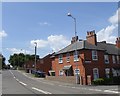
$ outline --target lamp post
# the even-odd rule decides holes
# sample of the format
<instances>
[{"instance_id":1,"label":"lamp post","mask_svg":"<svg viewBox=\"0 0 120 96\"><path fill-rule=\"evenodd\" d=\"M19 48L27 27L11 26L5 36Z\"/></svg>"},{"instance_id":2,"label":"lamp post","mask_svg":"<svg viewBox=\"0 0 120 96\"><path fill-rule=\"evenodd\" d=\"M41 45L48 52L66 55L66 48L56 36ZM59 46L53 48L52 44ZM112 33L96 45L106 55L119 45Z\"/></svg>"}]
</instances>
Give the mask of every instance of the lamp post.
<instances>
[{"instance_id":1,"label":"lamp post","mask_svg":"<svg viewBox=\"0 0 120 96\"><path fill-rule=\"evenodd\" d=\"M77 37L76 26L76 18L71 15L71 13L68 13L67 16L72 17L74 19L75 29L75 44L76 42L75 49L75 55L76 55L75 59L79 58L78 57L77 50L77 44L76 40L77 42L76 38L77 39L76 35ZM80 83L79 79L78 70L77 60L75 61L76 65L75 63L76 67L76 71L75 69L76 77L76 84L79 84Z\"/></svg>"},{"instance_id":2,"label":"lamp post","mask_svg":"<svg viewBox=\"0 0 120 96\"><path fill-rule=\"evenodd\" d=\"M34 42L35 46L35 73L36 71L36 59L37 47L37 42Z\"/></svg>"}]
</instances>

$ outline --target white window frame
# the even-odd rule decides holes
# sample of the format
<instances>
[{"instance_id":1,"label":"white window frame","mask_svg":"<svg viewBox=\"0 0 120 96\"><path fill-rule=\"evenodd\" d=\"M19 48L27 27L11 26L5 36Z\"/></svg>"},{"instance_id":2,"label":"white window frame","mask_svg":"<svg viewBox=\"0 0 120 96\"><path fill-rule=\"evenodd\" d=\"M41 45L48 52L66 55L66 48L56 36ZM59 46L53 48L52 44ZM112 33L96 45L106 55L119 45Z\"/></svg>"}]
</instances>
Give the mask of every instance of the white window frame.
<instances>
[{"instance_id":1,"label":"white window frame","mask_svg":"<svg viewBox=\"0 0 120 96\"><path fill-rule=\"evenodd\" d=\"M92 50L92 60L98 60L97 50Z\"/></svg>"},{"instance_id":2,"label":"white window frame","mask_svg":"<svg viewBox=\"0 0 120 96\"><path fill-rule=\"evenodd\" d=\"M63 55L61 53L58 57L59 59L59 63L63 63Z\"/></svg>"},{"instance_id":3,"label":"white window frame","mask_svg":"<svg viewBox=\"0 0 120 96\"><path fill-rule=\"evenodd\" d=\"M117 57L117 64L120 64L120 60L118 54Z\"/></svg>"},{"instance_id":4,"label":"white window frame","mask_svg":"<svg viewBox=\"0 0 120 96\"><path fill-rule=\"evenodd\" d=\"M117 74L116 69L115 71L112 67L112 71L113 77L116 76L117 76Z\"/></svg>"},{"instance_id":5,"label":"white window frame","mask_svg":"<svg viewBox=\"0 0 120 96\"><path fill-rule=\"evenodd\" d=\"M78 55L78 51L74 51L76 52L73 52L74 60L74 62L79 61Z\"/></svg>"},{"instance_id":6,"label":"white window frame","mask_svg":"<svg viewBox=\"0 0 120 96\"><path fill-rule=\"evenodd\" d=\"M112 55L112 60L114 65L116 62L115 55Z\"/></svg>"},{"instance_id":7,"label":"white window frame","mask_svg":"<svg viewBox=\"0 0 120 96\"><path fill-rule=\"evenodd\" d=\"M109 55L104 55L104 60L105 64L109 64Z\"/></svg>"},{"instance_id":8,"label":"white window frame","mask_svg":"<svg viewBox=\"0 0 120 96\"><path fill-rule=\"evenodd\" d=\"M75 68L74 73L76 76L78 74L79 76L80 72L80 69L76 69ZM77 71L76 72L76 70L77 70Z\"/></svg>"},{"instance_id":9,"label":"white window frame","mask_svg":"<svg viewBox=\"0 0 120 96\"><path fill-rule=\"evenodd\" d=\"M63 76L64 75L64 71L63 70L59 70L59 76Z\"/></svg>"},{"instance_id":10,"label":"white window frame","mask_svg":"<svg viewBox=\"0 0 120 96\"><path fill-rule=\"evenodd\" d=\"M99 77L99 69L97 68L93 68L93 76L94 80L98 79Z\"/></svg>"},{"instance_id":11,"label":"white window frame","mask_svg":"<svg viewBox=\"0 0 120 96\"><path fill-rule=\"evenodd\" d=\"M106 68L105 71L106 78L110 78L110 68Z\"/></svg>"},{"instance_id":12,"label":"white window frame","mask_svg":"<svg viewBox=\"0 0 120 96\"><path fill-rule=\"evenodd\" d=\"M70 53L67 53L66 56L66 61L69 62L70 62Z\"/></svg>"}]
</instances>

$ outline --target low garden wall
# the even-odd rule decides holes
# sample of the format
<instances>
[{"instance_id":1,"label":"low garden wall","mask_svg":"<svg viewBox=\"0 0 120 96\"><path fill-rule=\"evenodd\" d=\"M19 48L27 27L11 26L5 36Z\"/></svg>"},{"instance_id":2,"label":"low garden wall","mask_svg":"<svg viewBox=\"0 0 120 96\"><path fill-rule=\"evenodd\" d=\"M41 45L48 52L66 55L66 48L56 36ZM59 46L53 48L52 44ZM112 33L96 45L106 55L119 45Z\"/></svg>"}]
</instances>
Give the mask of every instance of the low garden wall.
<instances>
[{"instance_id":1,"label":"low garden wall","mask_svg":"<svg viewBox=\"0 0 120 96\"><path fill-rule=\"evenodd\" d=\"M74 76L46 76L46 78L44 79L49 80L58 81L62 82L75 84L76 82L76 77Z\"/></svg>"}]
</instances>

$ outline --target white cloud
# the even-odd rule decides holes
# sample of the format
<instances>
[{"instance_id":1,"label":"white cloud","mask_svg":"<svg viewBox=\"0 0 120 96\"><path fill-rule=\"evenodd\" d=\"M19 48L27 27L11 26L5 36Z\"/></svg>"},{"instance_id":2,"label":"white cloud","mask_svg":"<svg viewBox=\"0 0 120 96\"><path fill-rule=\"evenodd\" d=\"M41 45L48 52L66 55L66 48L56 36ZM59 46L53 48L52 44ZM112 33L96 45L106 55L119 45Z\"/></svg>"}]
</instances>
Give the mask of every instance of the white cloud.
<instances>
[{"instance_id":1,"label":"white cloud","mask_svg":"<svg viewBox=\"0 0 120 96\"><path fill-rule=\"evenodd\" d=\"M114 15L109 18L108 21L113 24L118 24L119 21L120 23L120 17L119 19L120 13L120 8L119 8Z\"/></svg>"},{"instance_id":2,"label":"white cloud","mask_svg":"<svg viewBox=\"0 0 120 96\"><path fill-rule=\"evenodd\" d=\"M35 42L37 42L37 47L40 48L46 47L48 44L48 42L44 40L33 40L30 42L32 46L35 46Z\"/></svg>"},{"instance_id":3,"label":"white cloud","mask_svg":"<svg viewBox=\"0 0 120 96\"><path fill-rule=\"evenodd\" d=\"M7 35L7 34L3 29L0 33L0 38L8 36Z\"/></svg>"},{"instance_id":4,"label":"white cloud","mask_svg":"<svg viewBox=\"0 0 120 96\"><path fill-rule=\"evenodd\" d=\"M22 49L12 48L5 48L13 54L16 54L14 53L19 54L20 53L29 54L32 52L27 50Z\"/></svg>"},{"instance_id":5,"label":"white cloud","mask_svg":"<svg viewBox=\"0 0 120 96\"><path fill-rule=\"evenodd\" d=\"M32 47L35 46L34 42L37 42L37 47L40 48L49 48L50 50L50 47L53 51L57 51L63 48L70 43L69 39L68 41L67 38L62 35L51 35L49 36L48 36L47 40L31 40L31 42L30 42Z\"/></svg>"},{"instance_id":6,"label":"white cloud","mask_svg":"<svg viewBox=\"0 0 120 96\"><path fill-rule=\"evenodd\" d=\"M48 41L50 46L52 50L57 51L63 48L69 44L70 42L71 41L67 40L67 38L62 35L52 35L48 37Z\"/></svg>"},{"instance_id":7,"label":"white cloud","mask_svg":"<svg viewBox=\"0 0 120 96\"><path fill-rule=\"evenodd\" d=\"M98 39L97 37L98 41L105 41L109 43L115 43L116 37L117 36L113 36L113 33L117 31L116 30L117 26L113 25L109 26L106 26L108 27L104 28L98 32L97 33Z\"/></svg>"},{"instance_id":8,"label":"white cloud","mask_svg":"<svg viewBox=\"0 0 120 96\"><path fill-rule=\"evenodd\" d=\"M52 25L50 23L46 22L40 22L39 25L43 26L48 25L46 26Z\"/></svg>"},{"instance_id":9,"label":"white cloud","mask_svg":"<svg viewBox=\"0 0 120 96\"><path fill-rule=\"evenodd\" d=\"M118 16L118 15L120 11L120 7L113 16L112 16L107 20L112 24L108 26L105 28L104 28L97 32L97 38L99 42L101 41L105 41L109 43L113 43L114 44L117 36L114 35L118 33L118 22L119 20L120 22L120 18L118 21Z\"/></svg>"}]
</instances>

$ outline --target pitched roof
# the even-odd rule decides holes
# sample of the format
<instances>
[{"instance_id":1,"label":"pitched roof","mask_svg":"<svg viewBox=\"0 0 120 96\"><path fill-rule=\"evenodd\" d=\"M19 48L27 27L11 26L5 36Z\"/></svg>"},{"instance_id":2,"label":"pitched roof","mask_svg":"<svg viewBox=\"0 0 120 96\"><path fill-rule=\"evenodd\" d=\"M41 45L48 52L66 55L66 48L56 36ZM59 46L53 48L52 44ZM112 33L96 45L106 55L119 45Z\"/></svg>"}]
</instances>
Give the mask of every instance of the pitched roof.
<instances>
[{"instance_id":1,"label":"pitched roof","mask_svg":"<svg viewBox=\"0 0 120 96\"><path fill-rule=\"evenodd\" d=\"M118 48L113 44L105 43L101 42L97 42L97 46L95 45L93 45L87 42L87 40L81 40L83 41L78 41L74 43L69 45L66 47L55 53L56 56L58 54L70 52L76 50L77 47L77 50L84 49L88 49L92 50L90 49L95 50L102 50L107 52L105 53L118 55L119 54L120 56L120 48Z\"/></svg>"}]
</instances>

